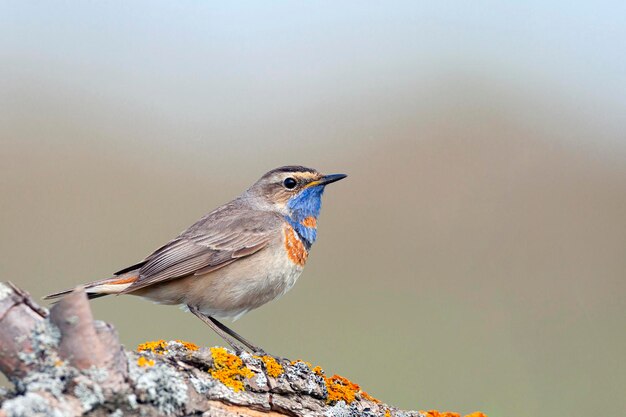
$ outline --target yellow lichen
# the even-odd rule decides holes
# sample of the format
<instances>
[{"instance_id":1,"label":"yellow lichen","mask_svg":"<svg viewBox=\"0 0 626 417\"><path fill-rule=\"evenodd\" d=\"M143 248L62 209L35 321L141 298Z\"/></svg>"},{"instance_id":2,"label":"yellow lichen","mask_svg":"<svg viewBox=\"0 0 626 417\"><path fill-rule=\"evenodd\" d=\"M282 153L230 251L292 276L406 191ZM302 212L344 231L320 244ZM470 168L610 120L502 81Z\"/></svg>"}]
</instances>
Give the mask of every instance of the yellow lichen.
<instances>
[{"instance_id":1,"label":"yellow lichen","mask_svg":"<svg viewBox=\"0 0 626 417\"><path fill-rule=\"evenodd\" d=\"M250 378L255 375L250 369L246 367L242 360L237 356L229 353L225 348L217 347L212 347L211 351L213 359L213 366L209 371L212 377L219 380L225 385L237 392L244 390L243 378Z\"/></svg>"},{"instance_id":2,"label":"yellow lichen","mask_svg":"<svg viewBox=\"0 0 626 417\"><path fill-rule=\"evenodd\" d=\"M359 385L354 383L347 379L338 375L334 375L330 378L326 376L323 369L319 366L314 366L310 363L302 360L298 360L290 362L293 365L299 362L305 363L313 373L323 378L328 392L327 403L329 404L344 400L348 404L357 399L363 399L377 403L381 402L366 392L361 390Z\"/></svg>"},{"instance_id":3,"label":"yellow lichen","mask_svg":"<svg viewBox=\"0 0 626 417\"><path fill-rule=\"evenodd\" d=\"M142 356L143 357L139 357L137 361L137 365L141 367L149 366L151 367L155 365L155 361L152 359L148 359Z\"/></svg>"},{"instance_id":4,"label":"yellow lichen","mask_svg":"<svg viewBox=\"0 0 626 417\"><path fill-rule=\"evenodd\" d=\"M459 413L451 412L440 412L436 410L431 410L427 411L419 411L427 417L461 417ZM467 417L487 417L486 415L481 412L475 412L464 416Z\"/></svg>"},{"instance_id":5,"label":"yellow lichen","mask_svg":"<svg viewBox=\"0 0 626 417\"><path fill-rule=\"evenodd\" d=\"M389 409L386 409L385 412L385 417L391 417L391 413Z\"/></svg>"},{"instance_id":6,"label":"yellow lichen","mask_svg":"<svg viewBox=\"0 0 626 417\"><path fill-rule=\"evenodd\" d=\"M138 345L137 350L140 352L145 351L149 351L161 355L168 351L168 343L164 340L159 340L155 341L151 341L143 343ZM183 348L193 351L198 350L198 346L193 343L180 340L174 340L183 345Z\"/></svg>"},{"instance_id":7,"label":"yellow lichen","mask_svg":"<svg viewBox=\"0 0 626 417\"><path fill-rule=\"evenodd\" d=\"M361 391L360 394L363 399L376 403L380 403L381 401L373 397L366 392L365 391Z\"/></svg>"},{"instance_id":8,"label":"yellow lichen","mask_svg":"<svg viewBox=\"0 0 626 417\"><path fill-rule=\"evenodd\" d=\"M167 351L167 342L163 340L158 340L156 341L151 341L140 344L136 347L138 352L149 351L153 353L162 354Z\"/></svg>"},{"instance_id":9,"label":"yellow lichen","mask_svg":"<svg viewBox=\"0 0 626 417\"><path fill-rule=\"evenodd\" d=\"M334 403L342 400L349 404L355 400L356 394L360 392L360 387L347 379L338 375L334 375L330 378L324 377L328 394L327 403Z\"/></svg>"},{"instance_id":10,"label":"yellow lichen","mask_svg":"<svg viewBox=\"0 0 626 417\"><path fill-rule=\"evenodd\" d=\"M275 358L270 356L266 355L261 357L261 359L265 365L267 370L267 374L271 377L276 378L284 373L284 368L277 362Z\"/></svg>"},{"instance_id":11,"label":"yellow lichen","mask_svg":"<svg viewBox=\"0 0 626 417\"><path fill-rule=\"evenodd\" d=\"M176 342L181 343L185 349L192 351L196 351L200 348L197 345L191 342L189 342L177 339Z\"/></svg>"},{"instance_id":12,"label":"yellow lichen","mask_svg":"<svg viewBox=\"0 0 626 417\"><path fill-rule=\"evenodd\" d=\"M431 410L427 411L421 411L421 413L425 415L427 417L459 417L461 416L457 413L447 412L440 412L437 410Z\"/></svg>"}]
</instances>

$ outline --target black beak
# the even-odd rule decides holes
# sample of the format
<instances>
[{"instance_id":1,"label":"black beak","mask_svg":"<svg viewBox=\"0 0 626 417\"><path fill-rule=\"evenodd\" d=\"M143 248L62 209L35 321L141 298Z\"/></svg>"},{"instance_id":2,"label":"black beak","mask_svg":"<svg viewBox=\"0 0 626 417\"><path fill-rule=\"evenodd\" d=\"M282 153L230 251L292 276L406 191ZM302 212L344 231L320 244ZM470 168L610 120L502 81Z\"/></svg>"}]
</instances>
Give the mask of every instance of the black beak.
<instances>
[{"instance_id":1,"label":"black beak","mask_svg":"<svg viewBox=\"0 0 626 417\"><path fill-rule=\"evenodd\" d=\"M323 185L325 185L338 181L347 177L347 175L343 174L332 174L330 175L326 175L321 178L318 183L318 184Z\"/></svg>"}]
</instances>

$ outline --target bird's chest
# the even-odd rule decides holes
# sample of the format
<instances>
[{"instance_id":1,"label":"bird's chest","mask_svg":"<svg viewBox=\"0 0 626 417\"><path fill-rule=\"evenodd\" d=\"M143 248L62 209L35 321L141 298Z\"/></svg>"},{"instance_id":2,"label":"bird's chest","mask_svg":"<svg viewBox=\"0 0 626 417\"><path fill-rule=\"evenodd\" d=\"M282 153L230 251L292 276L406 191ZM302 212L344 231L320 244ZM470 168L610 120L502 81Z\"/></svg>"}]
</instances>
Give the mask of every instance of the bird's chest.
<instances>
[{"instance_id":1,"label":"bird's chest","mask_svg":"<svg viewBox=\"0 0 626 417\"><path fill-rule=\"evenodd\" d=\"M275 247L272 256L271 267L266 268L266 278L263 283L264 288L261 292L267 294L268 298L273 299L281 296L291 289L295 284L303 269L309 254L306 243L300 236L298 232L289 224L285 223L282 229L282 238L278 247Z\"/></svg>"},{"instance_id":2,"label":"bird's chest","mask_svg":"<svg viewBox=\"0 0 626 417\"><path fill-rule=\"evenodd\" d=\"M288 261L300 267L304 266L308 258L308 254L307 241L301 237L300 233L290 224L288 223L283 226L283 248Z\"/></svg>"},{"instance_id":3,"label":"bird's chest","mask_svg":"<svg viewBox=\"0 0 626 417\"><path fill-rule=\"evenodd\" d=\"M267 257L262 266L256 270L263 278L250 283L249 290L254 287L254 291L258 296L258 300L260 304L273 300L283 295L293 287L301 274L309 253L293 231L286 227L283 231L282 242L263 254Z\"/></svg>"}]
</instances>

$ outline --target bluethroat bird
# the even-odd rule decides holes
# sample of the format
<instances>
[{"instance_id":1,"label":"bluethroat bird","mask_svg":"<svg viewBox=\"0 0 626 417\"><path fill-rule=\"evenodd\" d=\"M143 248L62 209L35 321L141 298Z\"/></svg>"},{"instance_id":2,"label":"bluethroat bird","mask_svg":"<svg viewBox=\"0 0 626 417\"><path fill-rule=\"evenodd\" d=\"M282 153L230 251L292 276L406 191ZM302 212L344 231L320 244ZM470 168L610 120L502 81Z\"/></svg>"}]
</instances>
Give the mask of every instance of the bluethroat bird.
<instances>
[{"instance_id":1,"label":"bluethroat bird","mask_svg":"<svg viewBox=\"0 0 626 417\"><path fill-rule=\"evenodd\" d=\"M300 166L286 166L269 171L239 197L207 214L175 238L159 248L142 261L115 273L113 277L85 284L84 288L90 299L112 294L128 294L140 296L161 304L185 306L227 342L237 351L243 350L242 344L254 353L263 351L217 320L227 318L237 319L249 311L281 296L291 289L302 271L317 235L317 219L320 213L322 195L327 185L345 178L343 174L323 175L313 169ZM72 291L68 290L46 296L47 299L59 297Z\"/></svg>"}]
</instances>

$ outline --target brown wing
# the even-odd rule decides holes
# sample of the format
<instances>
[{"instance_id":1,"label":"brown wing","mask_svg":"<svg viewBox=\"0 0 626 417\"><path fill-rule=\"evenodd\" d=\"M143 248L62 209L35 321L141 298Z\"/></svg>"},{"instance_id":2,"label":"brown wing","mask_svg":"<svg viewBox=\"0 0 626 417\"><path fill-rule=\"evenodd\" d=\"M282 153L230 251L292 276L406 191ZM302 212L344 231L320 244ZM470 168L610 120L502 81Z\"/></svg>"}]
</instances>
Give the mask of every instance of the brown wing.
<instances>
[{"instance_id":1,"label":"brown wing","mask_svg":"<svg viewBox=\"0 0 626 417\"><path fill-rule=\"evenodd\" d=\"M158 283L186 276L205 274L230 264L241 258L251 255L264 248L281 228L281 220L273 213L226 206L207 215L176 238L147 257L139 269L139 278L121 293L128 293Z\"/></svg>"}]
</instances>

